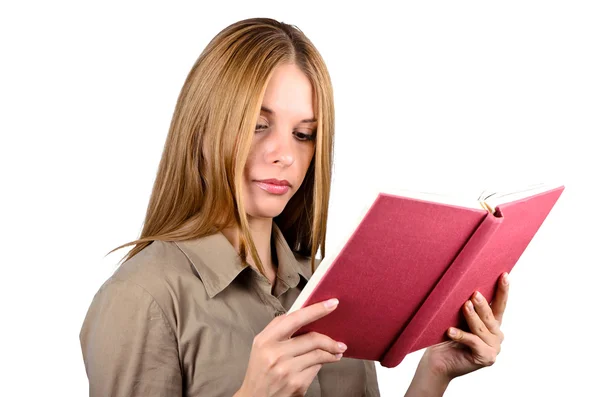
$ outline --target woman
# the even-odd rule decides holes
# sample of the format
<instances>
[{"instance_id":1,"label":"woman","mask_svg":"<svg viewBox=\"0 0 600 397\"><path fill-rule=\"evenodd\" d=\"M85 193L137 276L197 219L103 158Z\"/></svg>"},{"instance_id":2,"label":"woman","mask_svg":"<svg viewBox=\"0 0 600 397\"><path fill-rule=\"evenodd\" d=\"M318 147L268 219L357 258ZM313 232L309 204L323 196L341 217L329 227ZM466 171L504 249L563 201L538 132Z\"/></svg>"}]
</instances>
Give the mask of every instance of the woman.
<instances>
[{"instance_id":1,"label":"woman","mask_svg":"<svg viewBox=\"0 0 600 397\"><path fill-rule=\"evenodd\" d=\"M140 238L115 249L135 244L121 265L96 293L81 330L80 339L92 396L379 396L374 362L343 358L345 346L325 335L313 333L290 338L295 330L335 310L337 302L322 302L285 316L314 270L317 248L324 252L333 149L334 117L333 94L326 66L312 43L295 27L263 17L236 22L219 33L203 51L185 81L176 106ZM475 304L476 311L464 311L475 334L460 331L454 340L429 348L423 356L407 395L442 395L451 379L493 363L503 337L499 327L507 296L507 286L502 284L491 307L484 301Z\"/></svg>"}]
</instances>

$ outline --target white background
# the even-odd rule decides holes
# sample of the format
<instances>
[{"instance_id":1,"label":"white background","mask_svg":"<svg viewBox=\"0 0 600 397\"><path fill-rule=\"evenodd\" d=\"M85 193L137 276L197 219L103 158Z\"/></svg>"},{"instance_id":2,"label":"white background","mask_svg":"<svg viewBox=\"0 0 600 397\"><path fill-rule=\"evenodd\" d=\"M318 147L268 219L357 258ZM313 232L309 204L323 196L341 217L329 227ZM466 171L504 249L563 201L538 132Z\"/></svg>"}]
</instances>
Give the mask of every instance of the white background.
<instances>
[{"instance_id":1,"label":"white background","mask_svg":"<svg viewBox=\"0 0 600 397\"><path fill-rule=\"evenodd\" d=\"M334 85L336 109L336 155L327 249L343 236L359 204L353 197L383 181L407 188L475 196L482 188L552 181L564 182L566 190L511 274L511 293L503 327L506 338L496 364L452 381L445 396L599 396L597 285L599 273L598 192L600 107L600 14L595 2L563 1L446 2L391 5L383 2L325 5L325 1L232 3L52 2L39 1L0 6L0 113L1 231L2 373L0 395L87 395L87 381L77 335L92 297L126 250L103 256L114 247L138 237L177 95L191 66L211 38L233 21L262 15L299 26L313 42L326 60ZM411 354L396 369L377 367L382 396L403 396L423 351Z\"/></svg>"}]
</instances>

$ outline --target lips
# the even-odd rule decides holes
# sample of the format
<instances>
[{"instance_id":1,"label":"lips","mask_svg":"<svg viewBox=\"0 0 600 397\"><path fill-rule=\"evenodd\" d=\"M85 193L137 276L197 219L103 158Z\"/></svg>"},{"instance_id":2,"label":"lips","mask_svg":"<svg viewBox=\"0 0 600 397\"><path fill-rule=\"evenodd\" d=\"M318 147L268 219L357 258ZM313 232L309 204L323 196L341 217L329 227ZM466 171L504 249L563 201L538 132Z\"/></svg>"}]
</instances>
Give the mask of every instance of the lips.
<instances>
[{"instance_id":1,"label":"lips","mask_svg":"<svg viewBox=\"0 0 600 397\"><path fill-rule=\"evenodd\" d=\"M286 180L269 179L266 179L262 180L257 180L257 182L265 183L278 186L286 186L291 187L291 184Z\"/></svg>"},{"instance_id":2,"label":"lips","mask_svg":"<svg viewBox=\"0 0 600 397\"><path fill-rule=\"evenodd\" d=\"M269 193L277 195L282 195L286 193L290 190L290 184L285 180L267 179L269 180L255 181L258 186L263 190Z\"/></svg>"}]
</instances>

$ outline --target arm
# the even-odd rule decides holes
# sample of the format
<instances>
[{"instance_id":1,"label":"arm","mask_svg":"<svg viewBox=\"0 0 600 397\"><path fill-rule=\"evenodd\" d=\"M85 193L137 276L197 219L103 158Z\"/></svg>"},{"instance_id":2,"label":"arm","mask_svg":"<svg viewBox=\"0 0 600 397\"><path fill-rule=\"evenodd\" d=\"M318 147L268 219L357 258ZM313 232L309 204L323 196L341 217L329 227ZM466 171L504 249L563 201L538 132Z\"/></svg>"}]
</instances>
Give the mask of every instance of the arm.
<instances>
[{"instance_id":1,"label":"arm","mask_svg":"<svg viewBox=\"0 0 600 397\"><path fill-rule=\"evenodd\" d=\"M374 361L364 360L364 363L366 371L366 390L365 397L380 397L380 391L378 386L378 382L376 370L375 363Z\"/></svg>"},{"instance_id":2,"label":"arm","mask_svg":"<svg viewBox=\"0 0 600 397\"><path fill-rule=\"evenodd\" d=\"M445 341L427 348L420 361L414 378L405 396L442 396L451 380L487 366L493 365L500 350L504 335L500 328L508 297L509 286L507 273L503 273L503 277L500 278L494 300L490 305L481 294L473 294L472 300L467 301L462 310L472 333L451 327L448 331L449 341Z\"/></svg>"},{"instance_id":3,"label":"arm","mask_svg":"<svg viewBox=\"0 0 600 397\"><path fill-rule=\"evenodd\" d=\"M446 389L450 381L441 375L436 375L429 371L421 364L418 368L412 381L404 397L435 397L442 396ZM376 371L375 362L364 360L366 371L366 397L379 397L380 395Z\"/></svg>"},{"instance_id":4,"label":"arm","mask_svg":"<svg viewBox=\"0 0 600 397\"><path fill-rule=\"evenodd\" d=\"M95 396L182 396L182 380L176 339L160 308L151 295L138 285L125 280L109 279L100 289L94 297L86 316L80 334L80 340L86 372L89 380L89 396Z\"/></svg>"},{"instance_id":5,"label":"arm","mask_svg":"<svg viewBox=\"0 0 600 397\"><path fill-rule=\"evenodd\" d=\"M420 364L419 364L412 381L404 397L438 397L443 395L450 381L450 379L441 375L437 375L429 371Z\"/></svg>"}]
</instances>

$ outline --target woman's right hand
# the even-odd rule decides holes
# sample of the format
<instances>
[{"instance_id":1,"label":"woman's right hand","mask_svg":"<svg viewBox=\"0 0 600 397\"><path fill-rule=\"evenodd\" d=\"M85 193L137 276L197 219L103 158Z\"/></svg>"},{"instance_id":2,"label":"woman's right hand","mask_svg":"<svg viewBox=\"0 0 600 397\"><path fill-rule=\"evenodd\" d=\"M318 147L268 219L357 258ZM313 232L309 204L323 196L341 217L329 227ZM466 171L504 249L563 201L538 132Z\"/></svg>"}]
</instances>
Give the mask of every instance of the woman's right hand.
<instances>
[{"instance_id":1,"label":"woman's right hand","mask_svg":"<svg viewBox=\"0 0 600 397\"><path fill-rule=\"evenodd\" d=\"M292 313L275 317L254 339L247 370L242 386L235 396L239 397L244 396L276 397L281 396L304 396L312 381L324 363L340 361L343 352L347 349L345 345L340 346L336 341L320 333L311 332L291 338L292 334L302 327L332 312L337 306L337 299L331 300L317 303L298 310ZM327 302L333 302L331 306L327 306Z\"/></svg>"}]
</instances>

